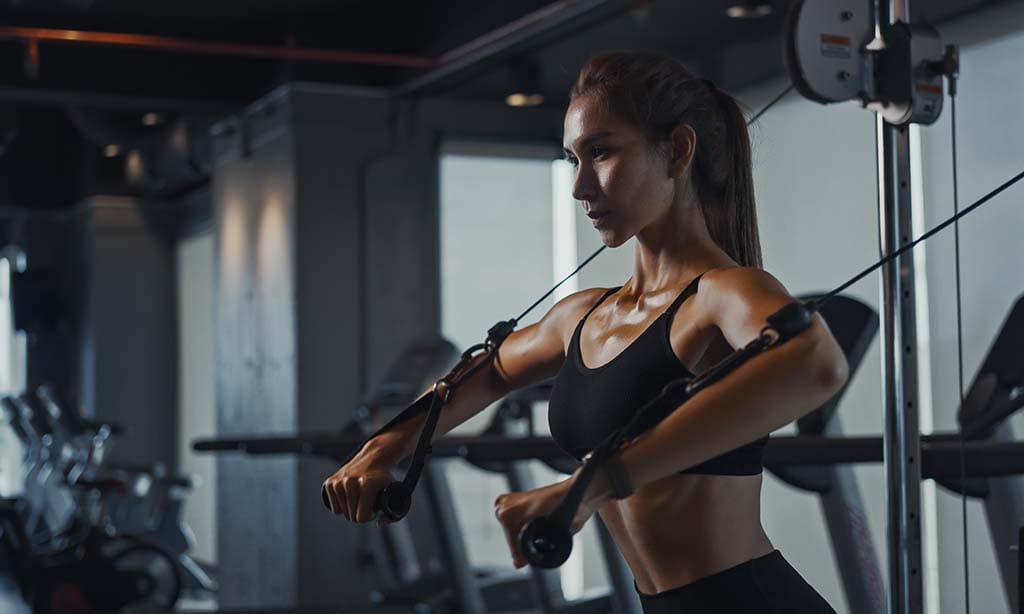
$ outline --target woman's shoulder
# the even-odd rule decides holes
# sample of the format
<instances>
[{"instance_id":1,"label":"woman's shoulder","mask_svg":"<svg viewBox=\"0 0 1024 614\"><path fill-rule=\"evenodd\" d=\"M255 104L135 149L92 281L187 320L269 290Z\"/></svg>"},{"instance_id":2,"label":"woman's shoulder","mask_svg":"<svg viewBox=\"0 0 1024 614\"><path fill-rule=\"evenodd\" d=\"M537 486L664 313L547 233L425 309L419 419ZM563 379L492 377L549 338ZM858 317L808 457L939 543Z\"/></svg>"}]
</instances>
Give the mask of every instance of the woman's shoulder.
<instances>
[{"instance_id":1,"label":"woman's shoulder","mask_svg":"<svg viewBox=\"0 0 1024 614\"><path fill-rule=\"evenodd\" d=\"M605 296L613 291L618 289L618 287L595 287L577 291L563 298L557 302L552 309L552 312L557 312L559 316L577 320L583 317L587 311L600 301Z\"/></svg>"},{"instance_id":2,"label":"woman's shoulder","mask_svg":"<svg viewBox=\"0 0 1024 614\"><path fill-rule=\"evenodd\" d=\"M712 270L706 274L707 286L702 281L699 302L699 310L706 326L713 326L721 330L733 347L745 342L763 326L766 317L794 300L782 283L770 273L757 267L739 267Z\"/></svg>"},{"instance_id":3,"label":"woman's shoulder","mask_svg":"<svg viewBox=\"0 0 1024 614\"><path fill-rule=\"evenodd\" d=\"M700 290L705 290L707 295L723 295L746 294L752 291L761 291L767 288L785 291L782 285L777 278L762 268L739 265L713 268L706 271L702 275L700 283Z\"/></svg>"}]
</instances>

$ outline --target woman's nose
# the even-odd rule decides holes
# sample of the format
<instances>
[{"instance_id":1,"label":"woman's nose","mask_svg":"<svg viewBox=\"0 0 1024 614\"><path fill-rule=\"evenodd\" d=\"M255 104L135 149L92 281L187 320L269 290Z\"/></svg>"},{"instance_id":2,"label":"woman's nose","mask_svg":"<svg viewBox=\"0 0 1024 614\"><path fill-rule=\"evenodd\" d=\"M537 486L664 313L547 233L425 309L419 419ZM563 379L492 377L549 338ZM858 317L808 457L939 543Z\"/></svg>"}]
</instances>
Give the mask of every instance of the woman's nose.
<instances>
[{"instance_id":1,"label":"woman's nose","mask_svg":"<svg viewBox=\"0 0 1024 614\"><path fill-rule=\"evenodd\" d=\"M580 164L576 170L575 179L573 187L573 198L578 201L592 201L597 194L597 179L593 169L586 165Z\"/></svg>"}]
</instances>

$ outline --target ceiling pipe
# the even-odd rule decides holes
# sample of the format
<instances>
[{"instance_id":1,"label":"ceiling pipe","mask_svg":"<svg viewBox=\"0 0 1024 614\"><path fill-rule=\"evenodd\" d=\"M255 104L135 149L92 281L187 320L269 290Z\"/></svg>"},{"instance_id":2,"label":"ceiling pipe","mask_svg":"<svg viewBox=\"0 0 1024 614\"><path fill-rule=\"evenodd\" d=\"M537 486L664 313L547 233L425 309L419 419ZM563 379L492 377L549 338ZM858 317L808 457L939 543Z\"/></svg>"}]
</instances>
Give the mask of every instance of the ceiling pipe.
<instances>
[{"instance_id":1,"label":"ceiling pipe","mask_svg":"<svg viewBox=\"0 0 1024 614\"><path fill-rule=\"evenodd\" d=\"M487 47L530 28L546 24L554 25L553 19L558 19L560 23L573 16L563 12L572 9L587 11L596 7L590 6L577 6L582 5L604 4L604 0L597 2L581 2L577 0L559 0L485 34L443 54L440 58L440 65L446 65L464 58Z\"/></svg>"},{"instance_id":2,"label":"ceiling pipe","mask_svg":"<svg viewBox=\"0 0 1024 614\"><path fill-rule=\"evenodd\" d=\"M523 45L570 23L576 24L579 29L591 24L584 19L602 9L607 9L606 17L611 17L628 8L638 9L646 6L646 0L559 0L441 55L438 66L425 74L411 79L397 88L399 94L408 95L454 78L482 62L498 58L518 46Z\"/></svg>"},{"instance_id":3,"label":"ceiling pipe","mask_svg":"<svg viewBox=\"0 0 1024 614\"><path fill-rule=\"evenodd\" d=\"M492 58L556 28L609 5L619 5L623 8L646 6L646 0L559 0L550 4L442 54L436 58L423 56L296 47L290 46L216 42L177 37L107 32L8 26L0 26L0 39L23 41L30 49L37 49L40 42L137 48L174 53L223 56L286 61L373 65L406 68L434 69L398 87L398 94L411 93L448 78L484 60Z\"/></svg>"}]
</instances>

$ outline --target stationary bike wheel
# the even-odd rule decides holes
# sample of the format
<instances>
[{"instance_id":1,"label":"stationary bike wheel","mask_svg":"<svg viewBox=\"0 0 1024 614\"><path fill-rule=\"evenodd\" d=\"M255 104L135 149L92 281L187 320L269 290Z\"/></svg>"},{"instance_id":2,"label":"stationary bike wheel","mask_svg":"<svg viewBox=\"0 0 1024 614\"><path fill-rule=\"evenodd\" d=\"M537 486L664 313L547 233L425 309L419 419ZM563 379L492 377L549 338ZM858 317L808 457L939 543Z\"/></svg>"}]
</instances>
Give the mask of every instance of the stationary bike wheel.
<instances>
[{"instance_id":1,"label":"stationary bike wheel","mask_svg":"<svg viewBox=\"0 0 1024 614\"><path fill-rule=\"evenodd\" d=\"M146 614L171 611L180 596L182 585L179 569L173 557L162 549L150 545L140 544L126 547L115 554L112 559L112 567L117 571L136 578L139 584L136 588L141 597L124 606L120 611L125 614Z\"/></svg>"}]
</instances>

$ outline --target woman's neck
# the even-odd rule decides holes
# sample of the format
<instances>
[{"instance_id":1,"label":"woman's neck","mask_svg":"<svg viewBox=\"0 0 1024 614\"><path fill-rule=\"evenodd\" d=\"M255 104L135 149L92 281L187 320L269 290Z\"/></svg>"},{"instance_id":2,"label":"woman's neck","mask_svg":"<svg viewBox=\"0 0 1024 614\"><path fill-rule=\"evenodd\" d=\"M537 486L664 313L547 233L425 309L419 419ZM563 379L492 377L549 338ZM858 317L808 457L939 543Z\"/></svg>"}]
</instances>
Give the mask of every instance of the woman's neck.
<instances>
[{"instance_id":1,"label":"woman's neck","mask_svg":"<svg viewBox=\"0 0 1024 614\"><path fill-rule=\"evenodd\" d=\"M731 259L711 238L699 206L695 202L694 206L674 208L663 218L651 224L636 236L634 273L623 289L629 294L642 295L678 287L681 283L689 281L707 269L725 265Z\"/></svg>"}]
</instances>

